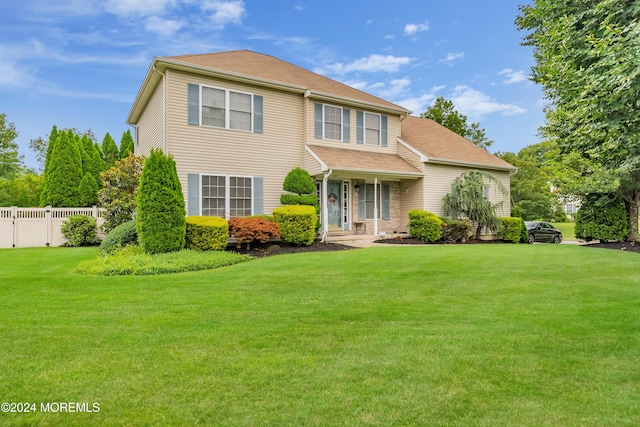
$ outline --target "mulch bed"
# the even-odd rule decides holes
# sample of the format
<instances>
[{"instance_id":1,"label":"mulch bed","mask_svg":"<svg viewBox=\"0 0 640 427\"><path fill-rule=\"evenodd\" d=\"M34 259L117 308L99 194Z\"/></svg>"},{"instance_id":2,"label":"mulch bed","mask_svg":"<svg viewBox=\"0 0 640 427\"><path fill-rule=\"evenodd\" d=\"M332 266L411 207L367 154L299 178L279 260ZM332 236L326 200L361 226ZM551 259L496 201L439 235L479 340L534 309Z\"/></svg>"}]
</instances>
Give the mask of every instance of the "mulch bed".
<instances>
[{"instance_id":1,"label":"mulch bed","mask_svg":"<svg viewBox=\"0 0 640 427\"><path fill-rule=\"evenodd\" d=\"M324 243L317 241L309 246L298 246L288 245L284 243L274 243L270 242L264 243L255 242L250 245L250 249L246 249L247 244L242 244L240 249L234 245L228 246L226 250L242 254L247 254L258 258L275 255L297 253L320 252L339 251L357 249L351 246L335 243Z\"/></svg>"},{"instance_id":2,"label":"mulch bed","mask_svg":"<svg viewBox=\"0 0 640 427\"><path fill-rule=\"evenodd\" d=\"M609 242L605 243L599 242L601 243L594 243L584 244L583 246L594 248L600 248L618 250L637 253L640 253L640 243L630 242Z\"/></svg>"},{"instance_id":3,"label":"mulch bed","mask_svg":"<svg viewBox=\"0 0 640 427\"><path fill-rule=\"evenodd\" d=\"M249 250L244 243L239 249L234 245L228 246L226 251L231 251L242 254L247 254L259 258L276 255L285 254L315 252L324 252L350 250L358 248L338 243L324 243L317 241L309 246L294 246L279 242L256 243L252 243ZM634 244L631 242L610 242L608 243L591 243L581 245L584 247L617 250L640 253L640 244ZM426 245L422 240L410 238L405 238L399 239L390 238L374 241L377 243L396 245ZM478 241L471 239L466 244L507 244L499 240L491 241ZM463 244L461 243L450 243L436 242L435 244Z\"/></svg>"}]
</instances>

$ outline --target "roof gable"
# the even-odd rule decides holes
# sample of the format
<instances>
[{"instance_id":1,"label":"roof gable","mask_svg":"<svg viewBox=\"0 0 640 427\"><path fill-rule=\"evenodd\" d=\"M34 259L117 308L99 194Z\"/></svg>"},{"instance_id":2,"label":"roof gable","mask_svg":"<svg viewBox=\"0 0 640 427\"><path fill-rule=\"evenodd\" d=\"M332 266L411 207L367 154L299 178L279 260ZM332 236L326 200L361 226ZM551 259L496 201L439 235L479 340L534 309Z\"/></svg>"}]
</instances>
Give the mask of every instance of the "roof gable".
<instances>
[{"instance_id":1,"label":"roof gable","mask_svg":"<svg viewBox=\"0 0 640 427\"><path fill-rule=\"evenodd\" d=\"M463 164L471 166L490 168L515 170L515 167L436 122L430 119L411 116L402 121L401 139L419 152L425 157L427 162Z\"/></svg>"}]
</instances>

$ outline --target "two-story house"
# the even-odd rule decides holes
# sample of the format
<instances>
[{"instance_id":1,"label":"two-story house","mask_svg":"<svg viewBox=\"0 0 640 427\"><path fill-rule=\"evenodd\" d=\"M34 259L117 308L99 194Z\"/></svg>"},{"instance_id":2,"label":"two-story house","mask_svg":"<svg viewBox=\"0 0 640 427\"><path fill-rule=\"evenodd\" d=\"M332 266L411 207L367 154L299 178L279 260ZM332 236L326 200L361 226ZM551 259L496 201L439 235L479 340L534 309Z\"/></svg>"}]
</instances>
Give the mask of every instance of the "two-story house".
<instances>
[{"instance_id":1,"label":"two-story house","mask_svg":"<svg viewBox=\"0 0 640 427\"><path fill-rule=\"evenodd\" d=\"M334 230L351 233L403 232L407 230L409 209L425 209L442 215L442 197L450 191L452 181L469 167L489 170L509 188L509 175L515 168L433 121L409 116L411 112L400 106L271 56L248 51L231 51L217 53L154 58L126 120L135 127L136 154L147 154L153 148L160 148L175 159L189 215L210 215L228 217L268 214L278 207L285 175L297 165L307 170L316 180L324 234ZM489 191L488 197L495 202L503 197L496 191ZM502 215L509 214L508 197Z\"/></svg>"}]
</instances>

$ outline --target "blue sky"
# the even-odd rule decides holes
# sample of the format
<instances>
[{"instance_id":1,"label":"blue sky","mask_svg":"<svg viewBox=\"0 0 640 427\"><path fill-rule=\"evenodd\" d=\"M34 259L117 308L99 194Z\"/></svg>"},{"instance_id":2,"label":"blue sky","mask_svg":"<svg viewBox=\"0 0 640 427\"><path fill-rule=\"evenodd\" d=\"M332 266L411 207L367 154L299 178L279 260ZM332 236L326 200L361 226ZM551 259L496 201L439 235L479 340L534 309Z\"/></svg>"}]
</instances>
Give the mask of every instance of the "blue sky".
<instances>
[{"instance_id":1,"label":"blue sky","mask_svg":"<svg viewBox=\"0 0 640 427\"><path fill-rule=\"evenodd\" d=\"M271 0L2 0L0 19L0 113L6 113L8 122L14 122L20 134L17 141L28 165L35 168L36 164L28 145L31 139L47 136L54 124L61 128L92 129L100 142L108 131L118 143L128 127L125 122L130 107L153 57L247 49L271 55L345 83L403 106L420 115L438 95L452 100L458 110L486 129L487 137L496 141L489 151L515 151L538 142L537 129L543 120L541 89L526 79L534 62L531 48L519 46L523 35L515 29L514 20L518 13L518 5L528 0L495 0L488 2L473 0L443 1L427 0L363 1Z\"/></svg>"}]
</instances>

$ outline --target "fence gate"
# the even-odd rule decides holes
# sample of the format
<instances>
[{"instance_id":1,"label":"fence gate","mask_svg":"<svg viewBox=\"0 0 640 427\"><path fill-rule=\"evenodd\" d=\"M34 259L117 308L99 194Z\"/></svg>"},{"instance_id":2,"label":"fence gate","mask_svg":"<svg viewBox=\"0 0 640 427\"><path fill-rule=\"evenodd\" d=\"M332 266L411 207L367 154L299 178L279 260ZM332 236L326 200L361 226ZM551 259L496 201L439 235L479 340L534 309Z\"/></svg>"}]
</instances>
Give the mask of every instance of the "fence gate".
<instances>
[{"instance_id":1,"label":"fence gate","mask_svg":"<svg viewBox=\"0 0 640 427\"><path fill-rule=\"evenodd\" d=\"M99 228L104 221L102 217L102 211L96 207L86 208L53 208L48 206L43 208L28 208L8 207L0 208L0 248L21 248L30 247L61 246L66 242L60 231L60 227L65 220L72 215L81 214L96 218Z\"/></svg>"}]
</instances>

